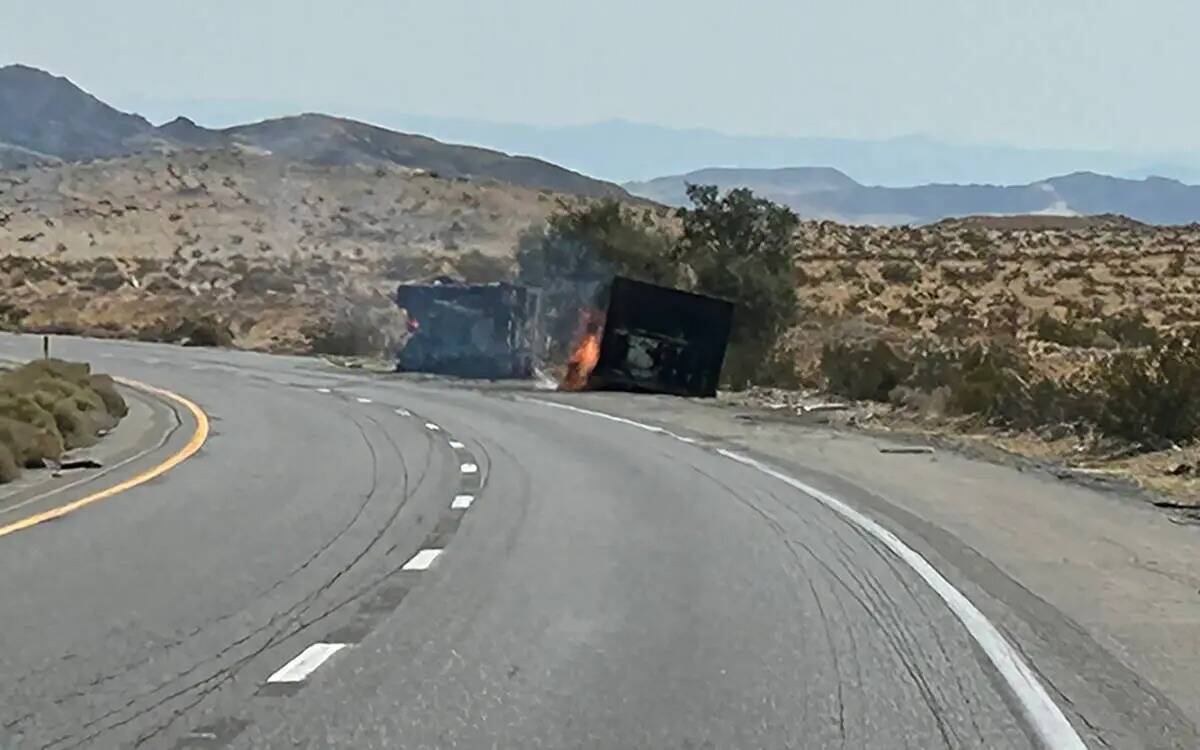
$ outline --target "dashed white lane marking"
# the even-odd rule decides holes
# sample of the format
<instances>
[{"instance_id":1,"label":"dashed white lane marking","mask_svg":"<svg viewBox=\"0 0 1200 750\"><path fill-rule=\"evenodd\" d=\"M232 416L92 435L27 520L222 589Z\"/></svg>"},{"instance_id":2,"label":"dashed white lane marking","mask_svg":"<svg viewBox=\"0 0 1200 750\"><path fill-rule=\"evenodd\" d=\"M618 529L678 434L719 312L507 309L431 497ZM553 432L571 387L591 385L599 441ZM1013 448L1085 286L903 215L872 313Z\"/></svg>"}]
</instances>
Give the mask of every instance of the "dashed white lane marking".
<instances>
[{"instance_id":1,"label":"dashed white lane marking","mask_svg":"<svg viewBox=\"0 0 1200 750\"><path fill-rule=\"evenodd\" d=\"M426 422L425 426L428 430L435 431L439 431L441 428L437 425L431 422Z\"/></svg>"},{"instance_id":2,"label":"dashed white lane marking","mask_svg":"<svg viewBox=\"0 0 1200 750\"><path fill-rule=\"evenodd\" d=\"M415 554L402 568L402 570L411 571L420 571L427 570L442 553L443 549L422 549Z\"/></svg>"},{"instance_id":3,"label":"dashed white lane marking","mask_svg":"<svg viewBox=\"0 0 1200 750\"><path fill-rule=\"evenodd\" d=\"M451 509L460 510L468 509L474 501L474 496L467 494L460 494L455 497L451 504Z\"/></svg>"},{"instance_id":4,"label":"dashed white lane marking","mask_svg":"<svg viewBox=\"0 0 1200 750\"><path fill-rule=\"evenodd\" d=\"M460 468L461 472L464 474L473 474L478 473L479 469L478 465L473 463L463 463Z\"/></svg>"},{"instance_id":5,"label":"dashed white lane marking","mask_svg":"<svg viewBox=\"0 0 1200 750\"><path fill-rule=\"evenodd\" d=\"M356 397L356 401L361 404L368 404L373 402L370 398L360 397Z\"/></svg>"},{"instance_id":6,"label":"dashed white lane marking","mask_svg":"<svg viewBox=\"0 0 1200 750\"><path fill-rule=\"evenodd\" d=\"M331 389L323 387L319 387L321 388L316 388L316 392L324 394L328 394L332 392Z\"/></svg>"},{"instance_id":7,"label":"dashed white lane marking","mask_svg":"<svg viewBox=\"0 0 1200 750\"><path fill-rule=\"evenodd\" d=\"M336 643L314 643L307 648L267 679L267 683L296 683L304 680L334 654L344 648L348 644Z\"/></svg>"},{"instance_id":8,"label":"dashed white lane marking","mask_svg":"<svg viewBox=\"0 0 1200 750\"><path fill-rule=\"evenodd\" d=\"M449 440L448 442L449 446L453 449L462 449L465 447L463 443L459 441L455 440Z\"/></svg>"},{"instance_id":9,"label":"dashed white lane marking","mask_svg":"<svg viewBox=\"0 0 1200 750\"><path fill-rule=\"evenodd\" d=\"M779 480L808 495L882 543L921 577L939 596L980 646L1018 700L1028 721L1045 746L1057 750L1088 750L1084 743L1036 675L1020 654L970 600L958 590L921 555L880 524L833 496L774 469L756 459L725 449L717 449L718 454ZM564 404L534 399L523 400L597 417L689 442L695 442L663 428L600 412Z\"/></svg>"},{"instance_id":10,"label":"dashed white lane marking","mask_svg":"<svg viewBox=\"0 0 1200 750\"><path fill-rule=\"evenodd\" d=\"M401 416L406 417L411 417L412 413L406 409L400 408L395 409L395 413Z\"/></svg>"}]
</instances>

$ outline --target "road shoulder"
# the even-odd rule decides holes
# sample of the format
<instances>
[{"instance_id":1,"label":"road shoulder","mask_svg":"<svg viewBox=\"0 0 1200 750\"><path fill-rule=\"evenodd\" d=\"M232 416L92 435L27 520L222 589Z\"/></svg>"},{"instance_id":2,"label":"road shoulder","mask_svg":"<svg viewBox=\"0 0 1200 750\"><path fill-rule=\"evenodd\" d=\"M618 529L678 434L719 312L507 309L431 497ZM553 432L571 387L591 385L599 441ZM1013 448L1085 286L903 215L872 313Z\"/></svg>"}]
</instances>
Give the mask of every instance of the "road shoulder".
<instances>
[{"instance_id":1,"label":"road shoulder","mask_svg":"<svg viewBox=\"0 0 1200 750\"><path fill-rule=\"evenodd\" d=\"M26 470L21 478L0 488L0 528L62 504L119 481L135 465L140 465L163 453L186 419L165 399L142 390L126 386L118 386L129 407L129 412L113 430L91 447L73 451L64 457L64 462L93 461L99 464L99 468L57 470L52 468Z\"/></svg>"},{"instance_id":2,"label":"road shoulder","mask_svg":"<svg viewBox=\"0 0 1200 750\"><path fill-rule=\"evenodd\" d=\"M693 401L626 394L584 394L570 398L577 405L656 424L749 453L846 500L885 524L929 558L1026 652L1049 684L1083 721L1098 723L1098 734L1120 746L1199 747L1200 699L1191 688L1200 660L1193 643L1200 628L1200 579L1191 563L1199 538L1195 529L1176 525L1154 508L1109 491L1102 492L1064 482L1044 472L1028 472L950 453L887 453L879 449L896 445L876 436L755 419L753 413ZM1148 737L1127 736L1127 726L1171 727L1163 736L1183 739L1183 744L1165 744Z\"/></svg>"}]
</instances>

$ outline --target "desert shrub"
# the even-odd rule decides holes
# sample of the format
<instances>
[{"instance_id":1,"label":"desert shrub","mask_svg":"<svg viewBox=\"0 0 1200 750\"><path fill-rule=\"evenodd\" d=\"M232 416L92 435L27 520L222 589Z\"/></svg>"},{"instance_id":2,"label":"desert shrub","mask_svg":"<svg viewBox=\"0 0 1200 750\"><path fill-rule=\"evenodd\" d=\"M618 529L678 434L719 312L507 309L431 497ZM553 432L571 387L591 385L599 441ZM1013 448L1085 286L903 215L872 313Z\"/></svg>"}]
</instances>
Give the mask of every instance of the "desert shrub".
<instances>
[{"instance_id":1,"label":"desert shrub","mask_svg":"<svg viewBox=\"0 0 1200 750\"><path fill-rule=\"evenodd\" d=\"M247 272L231 284L233 290L239 294L264 294L271 292L286 294L292 294L295 290L295 283L293 279L283 272L269 268L254 268Z\"/></svg>"},{"instance_id":2,"label":"desert shrub","mask_svg":"<svg viewBox=\"0 0 1200 750\"><path fill-rule=\"evenodd\" d=\"M86 363L77 363L52 358L32 361L22 366L13 372L13 376L20 378L30 378L37 380L47 377L65 380L76 385L86 385L91 373L90 366Z\"/></svg>"},{"instance_id":3,"label":"desert shrub","mask_svg":"<svg viewBox=\"0 0 1200 750\"><path fill-rule=\"evenodd\" d=\"M185 346L206 347L227 347L233 345L234 339L232 331L228 324L212 316L203 315L196 317L187 317L172 323L161 322L149 325L139 330L138 335L139 340L148 341L161 341L181 344Z\"/></svg>"},{"instance_id":4,"label":"desert shrub","mask_svg":"<svg viewBox=\"0 0 1200 750\"><path fill-rule=\"evenodd\" d=\"M1126 347L1134 347L1155 346L1161 341L1158 331L1150 325L1143 311L1138 308L1128 308L1105 318L1100 324L1101 330L1117 343Z\"/></svg>"},{"instance_id":5,"label":"desert shrub","mask_svg":"<svg viewBox=\"0 0 1200 750\"><path fill-rule=\"evenodd\" d=\"M186 322L182 330L185 331L182 343L186 346L213 347L232 346L234 337L228 326L212 318L203 318L199 320Z\"/></svg>"},{"instance_id":6,"label":"desert shrub","mask_svg":"<svg viewBox=\"0 0 1200 750\"><path fill-rule=\"evenodd\" d=\"M1097 324L1090 321L1086 321L1070 316L1063 321L1048 313L1044 313L1033 322L1034 334L1038 339L1071 347L1095 347L1101 330Z\"/></svg>"},{"instance_id":7,"label":"desert shrub","mask_svg":"<svg viewBox=\"0 0 1200 750\"><path fill-rule=\"evenodd\" d=\"M820 371L830 392L850 398L887 401L891 392L909 379L912 371L912 364L903 357L901 347L885 338L878 330L865 326L842 327L822 345Z\"/></svg>"},{"instance_id":8,"label":"desert shrub","mask_svg":"<svg viewBox=\"0 0 1200 750\"><path fill-rule=\"evenodd\" d=\"M99 397L103 403L106 410L110 415L119 419L127 415L128 411L127 404L116 388L114 381L110 376L101 374L90 375L88 385Z\"/></svg>"},{"instance_id":9,"label":"desert shrub","mask_svg":"<svg viewBox=\"0 0 1200 750\"><path fill-rule=\"evenodd\" d=\"M393 304L379 304L379 300L356 299L329 318L325 318L304 332L310 342L310 348L313 353L337 356L359 356L392 354L404 336L406 316L402 310Z\"/></svg>"},{"instance_id":10,"label":"desert shrub","mask_svg":"<svg viewBox=\"0 0 1200 750\"><path fill-rule=\"evenodd\" d=\"M49 409L41 405L32 393L4 393L5 388L0 387L0 417L5 417L34 426L45 431L55 437L59 454L63 446L61 435L58 430L57 425Z\"/></svg>"},{"instance_id":11,"label":"desert shrub","mask_svg":"<svg viewBox=\"0 0 1200 750\"><path fill-rule=\"evenodd\" d=\"M336 356L363 356L378 353L379 349L373 344L375 332L349 318L338 318L327 323L316 330L310 332L312 353Z\"/></svg>"},{"instance_id":12,"label":"desert shrub","mask_svg":"<svg viewBox=\"0 0 1200 750\"><path fill-rule=\"evenodd\" d=\"M906 385L927 392L944 389L946 411L951 414L980 416L992 423L1021 428L1029 428L1051 423L1078 423L1086 420L1088 400L1084 391L1072 385L1038 375L1024 350L1011 338L996 338L987 340L924 342L912 349L913 375Z\"/></svg>"},{"instance_id":13,"label":"desert shrub","mask_svg":"<svg viewBox=\"0 0 1200 750\"><path fill-rule=\"evenodd\" d=\"M95 411L84 408L78 400L71 398L63 398L56 403L52 410L56 423L68 450L93 445L97 438L101 426L97 419Z\"/></svg>"},{"instance_id":14,"label":"desert shrub","mask_svg":"<svg viewBox=\"0 0 1200 750\"><path fill-rule=\"evenodd\" d=\"M431 255L427 254L419 255L396 255L388 259L384 272L385 278L392 281L412 281L424 279L438 271L439 261Z\"/></svg>"},{"instance_id":15,"label":"desert shrub","mask_svg":"<svg viewBox=\"0 0 1200 750\"><path fill-rule=\"evenodd\" d=\"M921 276L921 270L917 265L909 262L897 261L888 261L883 264L880 270L882 277L887 281L896 284L913 284L920 280Z\"/></svg>"},{"instance_id":16,"label":"desert shrub","mask_svg":"<svg viewBox=\"0 0 1200 750\"><path fill-rule=\"evenodd\" d=\"M950 360L954 366L953 374L945 378L949 391L948 407L958 414L976 414L989 419L1011 423L1026 423L1031 421L1028 406L1029 368L1014 346L1001 344L973 342L955 350Z\"/></svg>"},{"instance_id":17,"label":"desert shrub","mask_svg":"<svg viewBox=\"0 0 1200 750\"><path fill-rule=\"evenodd\" d=\"M19 466L35 467L44 465L46 460L58 460L63 452L60 438L44 430L27 423L7 417L0 417L0 444L6 448Z\"/></svg>"},{"instance_id":18,"label":"desert shrub","mask_svg":"<svg viewBox=\"0 0 1200 750\"><path fill-rule=\"evenodd\" d=\"M1200 435L1200 359L1200 332L1192 331L1172 336L1159 346L1146 350L1123 351L1116 353L1099 368L1090 385L1096 401L1098 427L1108 434L1144 443L1153 448L1167 443L1194 439Z\"/></svg>"},{"instance_id":19,"label":"desert shrub","mask_svg":"<svg viewBox=\"0 0 1200 750\"><path fill-rule=\"evenodd\" d=\"M21 472L18 463L9 447L0 441L0 483L4 483L14 481L20 477Z\"/></svg>"},{"instance_id":20,"label":"desert shrub","mask_svg":"<svg viewBox=\"0 0 1200 750\"><path fill-rule=\"evenodd\" d=\"M101 431L112 428L127 411L124 402L107 376L91 375L89 365L50 359L35 361L0 375L0 443L5 445L18 465L37 466L48 460L59 460L65 450L93 444Z\"/></svg>"},{"instance_id":21,"label":"desert shrub","mask_svg":"<svg viewBox=\"0 0 1200 750\"><path fill-rule=\"evenodd\" d=\"M504 258L485 255L478 250L471 250L458 256L453 262L453 266L464 282L469 283L492 283L506 280L511 276L512 268L510 262Z\"/></svg>"}]
</instances>

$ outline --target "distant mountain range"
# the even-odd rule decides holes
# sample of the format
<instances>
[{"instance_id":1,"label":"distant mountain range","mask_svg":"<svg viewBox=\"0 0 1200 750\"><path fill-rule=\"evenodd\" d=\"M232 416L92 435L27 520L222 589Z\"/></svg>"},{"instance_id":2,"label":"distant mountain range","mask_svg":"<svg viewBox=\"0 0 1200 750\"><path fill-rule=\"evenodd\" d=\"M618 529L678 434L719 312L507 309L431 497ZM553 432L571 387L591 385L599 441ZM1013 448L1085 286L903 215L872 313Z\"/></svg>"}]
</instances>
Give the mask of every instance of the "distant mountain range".
<instances>
[{"instance_id":1,"label":"distant mountain range","mask_svg":"<svg viewBox=\"0 0 1200 750\"><path fill-rule=\"evenodd\" d=\"M267 151L284 158L321 165L388 163L435 172L444 177L489 178L519 186L597 197L629 197L618 185L587 177L542 160L474 147L446 144L424 136L399 133L355 121L314 114L294 116L219 130L207 129L181 117L158 128L142 117L118 111L66 80L27 66L14 65L0 68L0 167L38 166L57 161L85 161L153 150L185 147L202 148L241 146Z\"/></svg>"},{"instance_id":2,"label":"distant mountain range","mask_svg":"<svg viewBox=\"0 0 1200 750\"><path fill-rule=\"evenodd\" d=\"M1138 180L1122 179L1084 171L1016 186L935 184L903 188L865 186L833 168L737 169L713 168L624 186L634 194L668 205L686 205L686 184L713 184L724 190L745 186L759 195L792 207L802 218L835 220L843 223L892 225L932 223L946 218L976 215L1033 215L1064 216L1119 214L1150 224L1186 224L1200 221L1200 186L1186 185L1176 180L1154 177Z\"/></svg>"},{"instance_id":3,"label":"distant mountain range","mask_svg":"<svg viewBox=\"0 0 1200 750\"><path fill-rule=\"evenodd\" d=\"M516 156L494 149L448 143L329 115L303 114L214 130L181 116L158 127L142 116L123 112L84 92L68 80L25 66L0 67L0 168L40 166L169 149L243 147L299 162L319 165L392 164L434 172L444 177L484 178L525 187L593 197L629 198L633 195L668 204L683 204L686 183L713 183L724 189L742 186L794 208L802 217L872 224L925 223L956 216L1032 214L1055 215L1122 214L1144 222L1167 224L1200 222L1200 189L1175 179L1147 176L1142 158L1097 152L1047 151L950 146L919 138L875 142L829 139L735 137L702 130L682 131L617 121L585 126L548 128L381 114L376 120L392 124L402 118L409 128L474 142L505 143L504 149L544 157ZM582 174L646 173L655 166L698 163L740 163L753 167L791 163L831 165L825 167L680 169L678 175L619 185ZM1159 157L1165 173L1200 181L1200 159L1168 155ZM1037 175L1010 180L1015 184L947 184L961 175ZM887 187L887 183L916 174L950 176L912 187ZM1031 172L1035 165L1064 166L1065 176L1037 179L1054 171ZM1113 177L1082 170L1081 164L1123 176Z\"/></svg>"},{"instance_id":4,"label":"distant mountain range","mask_svg":"<svg viewBox=\"0 0 1200 750\"><path fill-rule=\"evenodd\" d=\"M1200 184L1200 151L1139 153L1105 150L1057 149L947 143L919 135L877 140L830 137L735 135L700 129L684 129L620 120L574 125L551 126L412 114L369 103L351 109L351 116L399 131L422 133L441 140L530 155L600 179L621 182L685 173L705 167L773 168L788 165L819 165L837 168L865 184L900 187L932 183L1025 184L1056 174L1091 171L1135 179L1157 175ZM181 112L209 126L225 126L303 110L302 105L276 100L168 100L145 97L127 98L127 106L166 121Z\"/></svg>"}]
</instances>

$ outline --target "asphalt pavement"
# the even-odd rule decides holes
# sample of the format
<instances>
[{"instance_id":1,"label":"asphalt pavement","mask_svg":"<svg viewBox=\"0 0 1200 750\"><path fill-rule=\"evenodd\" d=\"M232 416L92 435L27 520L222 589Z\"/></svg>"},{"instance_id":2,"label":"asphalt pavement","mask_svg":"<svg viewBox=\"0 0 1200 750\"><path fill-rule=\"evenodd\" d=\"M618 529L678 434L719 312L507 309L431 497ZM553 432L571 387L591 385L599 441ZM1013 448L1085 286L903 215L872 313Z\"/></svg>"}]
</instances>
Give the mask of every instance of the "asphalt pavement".
<instances>
[{"instance_id":1,"label":"asphalt pavement","mask_svg":"<svg viewBox=\"0 0 1200 750\"><path fill-rule=\"evenodd\" d=\"M157 478L58 519L0 539L0 748L74 748L1031 748L1080 740L1089 746L1182 747L1170 727L1133 727L1116 746L1096 734L1090 717L1065 707L1068 734L1050 735L1029 691L1043 688L1057 711L1063 700L1010 633L1003 634L1033 687L1018 685L977 623L893 545L824 499L696 438L543 404L548 395L531 390L388 378L338 370L318 360L133 343L56 339L56 354L182 394L205 410L212 430L199 453ZM175 433L125 471L134 473L176 451L194 425L181 412ZM35 338L3 336L0 356L36 351Z\"/></svg>"}]
</instances>

